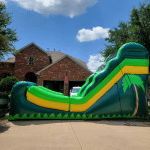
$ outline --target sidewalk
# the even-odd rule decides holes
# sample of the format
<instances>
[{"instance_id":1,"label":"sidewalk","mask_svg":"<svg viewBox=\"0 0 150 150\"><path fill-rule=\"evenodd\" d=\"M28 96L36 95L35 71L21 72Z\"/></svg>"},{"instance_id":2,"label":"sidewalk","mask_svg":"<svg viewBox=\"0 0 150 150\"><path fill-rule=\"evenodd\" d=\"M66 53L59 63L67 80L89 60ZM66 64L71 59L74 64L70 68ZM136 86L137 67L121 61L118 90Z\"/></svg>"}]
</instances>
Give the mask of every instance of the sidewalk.
<instances>
[{"instance_id":1,"label":"sidewalk","mask_svg":"<svg viewBox=\"0 0 150 150\"><path fill-rule=\"evenodd\" d=\"M135 120L75 120L42 120L24 121L26 120L20 121L12 121L14 122L7 121L4 123L0 122L0 149L3 150L150 150L150 120L146 121L133 119Z\"/></svg>"}]
</instances>

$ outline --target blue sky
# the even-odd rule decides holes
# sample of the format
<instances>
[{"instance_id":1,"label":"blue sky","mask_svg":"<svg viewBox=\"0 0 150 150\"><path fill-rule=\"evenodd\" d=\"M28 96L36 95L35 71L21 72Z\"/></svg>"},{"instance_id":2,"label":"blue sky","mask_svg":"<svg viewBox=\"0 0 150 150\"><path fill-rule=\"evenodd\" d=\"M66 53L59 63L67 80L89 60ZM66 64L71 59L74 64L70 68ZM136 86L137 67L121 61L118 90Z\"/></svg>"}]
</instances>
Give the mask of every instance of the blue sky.
<instances>
[{"instance_id":1,"label":"blue sky","mask_svg":"<svg viewBox=\"0 0 150 150\"><path fill-rule=\"evenodd\" d=\"M0 0L6 3L7 12L12 13L12 23L8 27L16 30L19 41L14 44L17 50L33 42L43 49L45 50L54 51L52 50L60 51L64 53L86 62L89 69L94 72L101 64L100 60L105 60L99 53L104 50L105 46L108 43L104 40L108 35L108 30L118 26L120 21L129 21L130 15L133 8L135 5L135 8L139 8L139 3L145 2L145 0ZM14 57L10 54L5 56L5 60L10 57Z\"/></svg>"}]
</instances>

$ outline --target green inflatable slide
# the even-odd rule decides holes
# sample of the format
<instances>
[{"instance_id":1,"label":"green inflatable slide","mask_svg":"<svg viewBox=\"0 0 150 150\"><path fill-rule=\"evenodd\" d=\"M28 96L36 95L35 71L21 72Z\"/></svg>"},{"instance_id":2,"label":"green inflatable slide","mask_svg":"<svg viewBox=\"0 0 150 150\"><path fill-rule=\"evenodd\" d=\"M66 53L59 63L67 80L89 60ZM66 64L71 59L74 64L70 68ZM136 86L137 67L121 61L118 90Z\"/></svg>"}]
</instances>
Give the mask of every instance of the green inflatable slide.
<instances>
[{"instance_id":1,"label":"green inflatable slide","mask_svg":"<svg viewBox=\"0 0 150 150\"><path fill-rule=\"evenodd\" d=\"M147 90L147 83L149 71L149 53L145 47L137 43L127 43L120 47L117 53L112 54L105 60L105 64L101 65L94 74L90 75L87 79L85 83L78 92L76 96L71 97L65 96L61 93L50 90L42 86L39 86L35 83L24 81L17 82L13 87L11 91L10 110L9 116L8 120L23 119L90 119L113 118L148 118Z\"/></svg>"}]
</instances>

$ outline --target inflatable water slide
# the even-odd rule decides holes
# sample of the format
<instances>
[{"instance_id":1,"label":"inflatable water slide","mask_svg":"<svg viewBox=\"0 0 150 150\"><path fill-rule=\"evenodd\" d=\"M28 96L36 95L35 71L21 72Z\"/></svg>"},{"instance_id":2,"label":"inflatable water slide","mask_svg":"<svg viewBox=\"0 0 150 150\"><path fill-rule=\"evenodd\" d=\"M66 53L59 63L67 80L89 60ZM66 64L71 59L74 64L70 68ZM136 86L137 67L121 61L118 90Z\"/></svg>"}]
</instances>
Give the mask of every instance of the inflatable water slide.
<instances>
[{"instance_id":1,"label":"inflatable water slide","mask_svg":"<svg viewBox=\"0 0 150 150\"><path fill-rule=\"evenodd\" d=\"M91 119L114 118L148 118L147 90L147 83L149 71L149 53L145 47L137 43L127 43L120 47L117 53L112 54L106 59L104 64L98 68L96 72L88 77L85 83L78 92L76 96L68 97L70 96L65 96L61 93L50 90L42 86L39 86L35 83L24 81L17 82L13 87L11 91L10 110L9 116L8 120L23 119Z\"/></svg>"}]
</instances>

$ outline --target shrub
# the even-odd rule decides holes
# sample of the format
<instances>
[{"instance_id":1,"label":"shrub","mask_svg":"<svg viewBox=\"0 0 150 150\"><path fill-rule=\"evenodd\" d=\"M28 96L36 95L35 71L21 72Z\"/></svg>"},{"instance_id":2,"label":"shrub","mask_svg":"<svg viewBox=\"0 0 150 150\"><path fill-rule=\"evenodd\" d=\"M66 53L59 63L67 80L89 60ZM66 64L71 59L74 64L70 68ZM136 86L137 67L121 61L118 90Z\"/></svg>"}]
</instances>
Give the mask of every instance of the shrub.
<instances>
[{"instance_id":1,"label":"shrub","mask_svg":"<svg viewBox=\"0 0 150 150\"><path fill-rule=\"evenodd\" d=\"M17 77L13 76L9 76L5 78L0 82L0 90L1 92L8 91L6 92L11 92L11 90L14 84L20 81L19 80Z\"/></svg>"}]
</instances>

